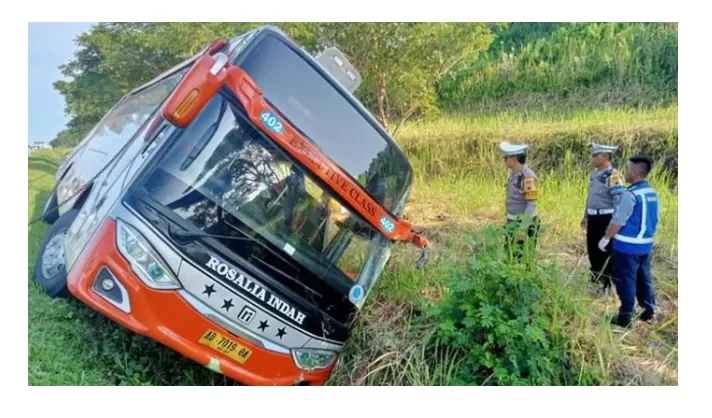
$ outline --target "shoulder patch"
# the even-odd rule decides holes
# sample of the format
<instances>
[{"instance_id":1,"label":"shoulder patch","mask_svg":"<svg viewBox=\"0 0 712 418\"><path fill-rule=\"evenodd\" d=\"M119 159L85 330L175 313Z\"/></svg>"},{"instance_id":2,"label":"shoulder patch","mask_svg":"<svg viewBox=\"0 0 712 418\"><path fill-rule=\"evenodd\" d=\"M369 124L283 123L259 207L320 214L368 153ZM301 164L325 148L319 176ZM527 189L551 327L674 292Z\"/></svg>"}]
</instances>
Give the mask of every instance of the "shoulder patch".
<instances>
[{"instance_id":1,"label":"shoulder patch","mask_svg":"<svg viewBox=\"0 0 712 418\"><path fill-rule=\"evenodd\" d=\"M526 176L523 181L522 190L524 195L524 199L529 201L537 199L538 188L536 179L534 177Z\"/></svg>"},{"instance_id":2,"label":"shoulder patch","mask_svg":"<svg viewBox=\"0 0 712 418\"><path fill-rule=\"evenodd\" d=\"M619 172L615 171L609 176L607 184L609 189L612 193L618 193L625 190L624 181L623 176Z\"/></svg>"},{"instance_id":3,"label":"shoulder patch","mask_svg":"<svg viewBox=\"0 0 712 418\"><path fill-rule=\"evenodd\" d=\"M619 172L613 172L609 175L608 180L608 186L611 187L618 185L622 185L624 181L624 180L622 176Z\"/></svg>"}]
</instances>

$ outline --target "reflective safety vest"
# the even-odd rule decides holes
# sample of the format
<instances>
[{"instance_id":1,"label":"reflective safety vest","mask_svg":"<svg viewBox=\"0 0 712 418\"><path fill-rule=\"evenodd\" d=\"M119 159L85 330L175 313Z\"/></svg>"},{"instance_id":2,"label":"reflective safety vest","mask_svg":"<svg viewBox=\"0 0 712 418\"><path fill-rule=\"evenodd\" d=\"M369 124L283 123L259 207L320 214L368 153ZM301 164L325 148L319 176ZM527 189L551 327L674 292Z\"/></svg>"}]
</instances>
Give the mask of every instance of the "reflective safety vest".
<instances>
[{"instance_id":1,"label":"reflective safety vest","mask_svg":"<svg viewBox=\"0 0 712 418\"><path fill-rule=\"evenodd\" d=\"M632 214L626 223L614 237L613 242L613 250L627 254L646 254L652 252L653 242L653 238L658 224L660 209L659 194L646 182L642 182L632 185L625 193L632 193L635 197L636 202Z\"/></svg>"}]
</instances>

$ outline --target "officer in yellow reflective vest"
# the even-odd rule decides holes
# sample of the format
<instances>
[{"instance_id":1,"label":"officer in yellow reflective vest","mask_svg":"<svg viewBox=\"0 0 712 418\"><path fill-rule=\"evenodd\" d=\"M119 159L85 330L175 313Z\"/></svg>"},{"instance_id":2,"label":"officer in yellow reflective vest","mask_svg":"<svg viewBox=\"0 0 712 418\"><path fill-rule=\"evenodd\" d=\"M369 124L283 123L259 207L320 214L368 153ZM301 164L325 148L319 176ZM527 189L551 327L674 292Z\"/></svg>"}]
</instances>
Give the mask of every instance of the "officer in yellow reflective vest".
<instances>
[{"instance_id":1,"label":"officer in yellow reflective vest","mask_svg":"<svg viewBox=\"0 0 712 418\"><path fill-rule=\"evenodd\" d=\"M504 155L505 163L510 172L506 187L507 249L513 252L519 260L525 249L525 237L529 236L530 248L535 248L540 226L540 220L537 213L536 203L538 197L539 181L534 171L526 165L526 154L527 144L511 144L507 142L501 142L500 148ZM515 242L517 246L512 246Z\"/></svg>"},{"instance_id":2,"label":"officer in yellow reflective vest","mask_svg":"<svg viewBox=\"0 0 712 418\"><path fill-rule=\"evenodd\" d=\"M591 281L601 283L604 292L611 287L613 267L610 256L611 250L610 244L603 250L598 248L599 241L605 234L606 229L609 225L619 201L621 193L625 190L624 179L620 172L611 165L610 159L611 155L618 147L593 143L592 148L591 160L595 168L589 179L588 195L581 225L586 232L587 251L590 264Z\"/></svg>"}]
</instances>

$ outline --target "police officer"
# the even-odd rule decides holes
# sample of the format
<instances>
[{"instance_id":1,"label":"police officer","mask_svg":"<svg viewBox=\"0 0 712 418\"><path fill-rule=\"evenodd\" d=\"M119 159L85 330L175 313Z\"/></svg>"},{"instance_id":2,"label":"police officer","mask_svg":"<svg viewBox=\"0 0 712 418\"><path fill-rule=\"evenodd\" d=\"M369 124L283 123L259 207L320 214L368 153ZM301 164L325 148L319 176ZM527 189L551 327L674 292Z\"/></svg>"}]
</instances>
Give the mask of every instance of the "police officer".
<instances>
[{"instance_id":1,"label":"police officer","mask_svg":"<svg viewBox=\"0 0 712 418\"><path fill-rule=\"evenodd\" d=\"M657 228L660 210L659 195L646 180L652 168L652 162L648 157L631 157L624 178L630 185L620 198L620 202L605 235L599 242L599 248L605 248L612 238L613 241L614 280L621 305L618 313L610 323L629 328L632 324L632 319L635 314L635 304L636 298L643 311L639 319L646 321L654 320L655 302L651 271L651 258L653 246L653 238Z\"/></svg>"},{"instance_id":2,"label":"police officer","mask_svg":"<svg viewBox=\"0 0 712 418\"><path fill-rule=\"evenodd\" d=\"M605 234L619 200L621 194L625 189L623 177L611 164L610 159L611 155L618 147L592 143L592 149L591 160L595 168L590 177L588 195L581 226L586 232L587 249L590 266L591 281L602 283L602 292L611 287L612 261L609 256L610 250L610 245L603 250L598 248L599 241Z\"/></svg>"},{"instance_id":3,"label":"police officer","mask_svg":"<svg viewBox=\"0 0 712 418\"><path fill-rule=\"evenodd\" d=\"M512 244L516 241L515 254L519 260L524 252L525 235L531 239L532 248L535 248L540 225L540 220L537 214L536 205L539 181L533 170L526 166L526 150L529 146L525 144L518 145L502 142L499 147L503 153L506 165L511 172L507 182L506 189L507 245L508 250L512 251Z\"/></svg>"}]
</instances>

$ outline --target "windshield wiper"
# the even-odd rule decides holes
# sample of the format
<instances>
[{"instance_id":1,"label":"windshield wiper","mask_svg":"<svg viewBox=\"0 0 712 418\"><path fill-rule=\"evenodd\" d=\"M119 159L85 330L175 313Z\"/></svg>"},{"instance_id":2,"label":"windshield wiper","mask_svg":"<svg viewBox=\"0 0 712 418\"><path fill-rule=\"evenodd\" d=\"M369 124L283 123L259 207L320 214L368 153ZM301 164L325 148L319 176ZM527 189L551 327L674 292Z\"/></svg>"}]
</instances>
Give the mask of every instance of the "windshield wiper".
<instances>
[{"instance_id":1,"label":"windshield wiper","mask_svg":"<svg viewBox=\"0 0 712 418\"><path fill-rule=\"evenodd\" d=\"M234 228L244 236L240 237L229 235L215 234L198 231L172 230L169 226L168 231L172 238L184 243L192 240L195 238L199 238L203 237L208 238L233 240L238 241L248 241L256 243L290 266L298 270L299 270L295 265L267 246L259 240L239 229Z\"/></svg>"},{"instance_id":2,"label":"windshield wiper","mask_svg":"<svg viewBox=\"0 0 712 418\"><path fill-rule=\"evenodd\" d=\"M314 313L321 318L322 332L325 338L334 331L332 321L329 316L327 316L316 301L313 295L317 295L321 297L323 296L296 278L280 270L261 259L253 256L254 259L260 262L264 265L281 274L302 287L309 298L308 302L311 306L312 313Z\"/></svg>"},{"instance_id":3,"label":"windshield wiper","mask_svg":"<svg viewBox=\"0 0 712 418\"><path fill-rule=\"evenodd\" d=\"M242 241L254 241L255 239L251 237L239 237L228 235L213 234L209 233L188 231L178 230L173 230L169 228L169 232L171 236L179 241L185 242L190 241L194 238L206 237L210 238L223 239L228 239Z\"/></svg>"},{"instance_id":4,"label":"windshield wiper","mask_svg":"<svg viewBox=\"0 0 712 418\"><path fill-rule=\"evenodd\" d=\"M323 295L305 284L293 276L285 272L271 264L256 256L252 255L251 258L259 262L265 266L287 278L288 279L304 288L307 293L319 296L319 297L323 297Z\"/></svg>"}]
</instances>

